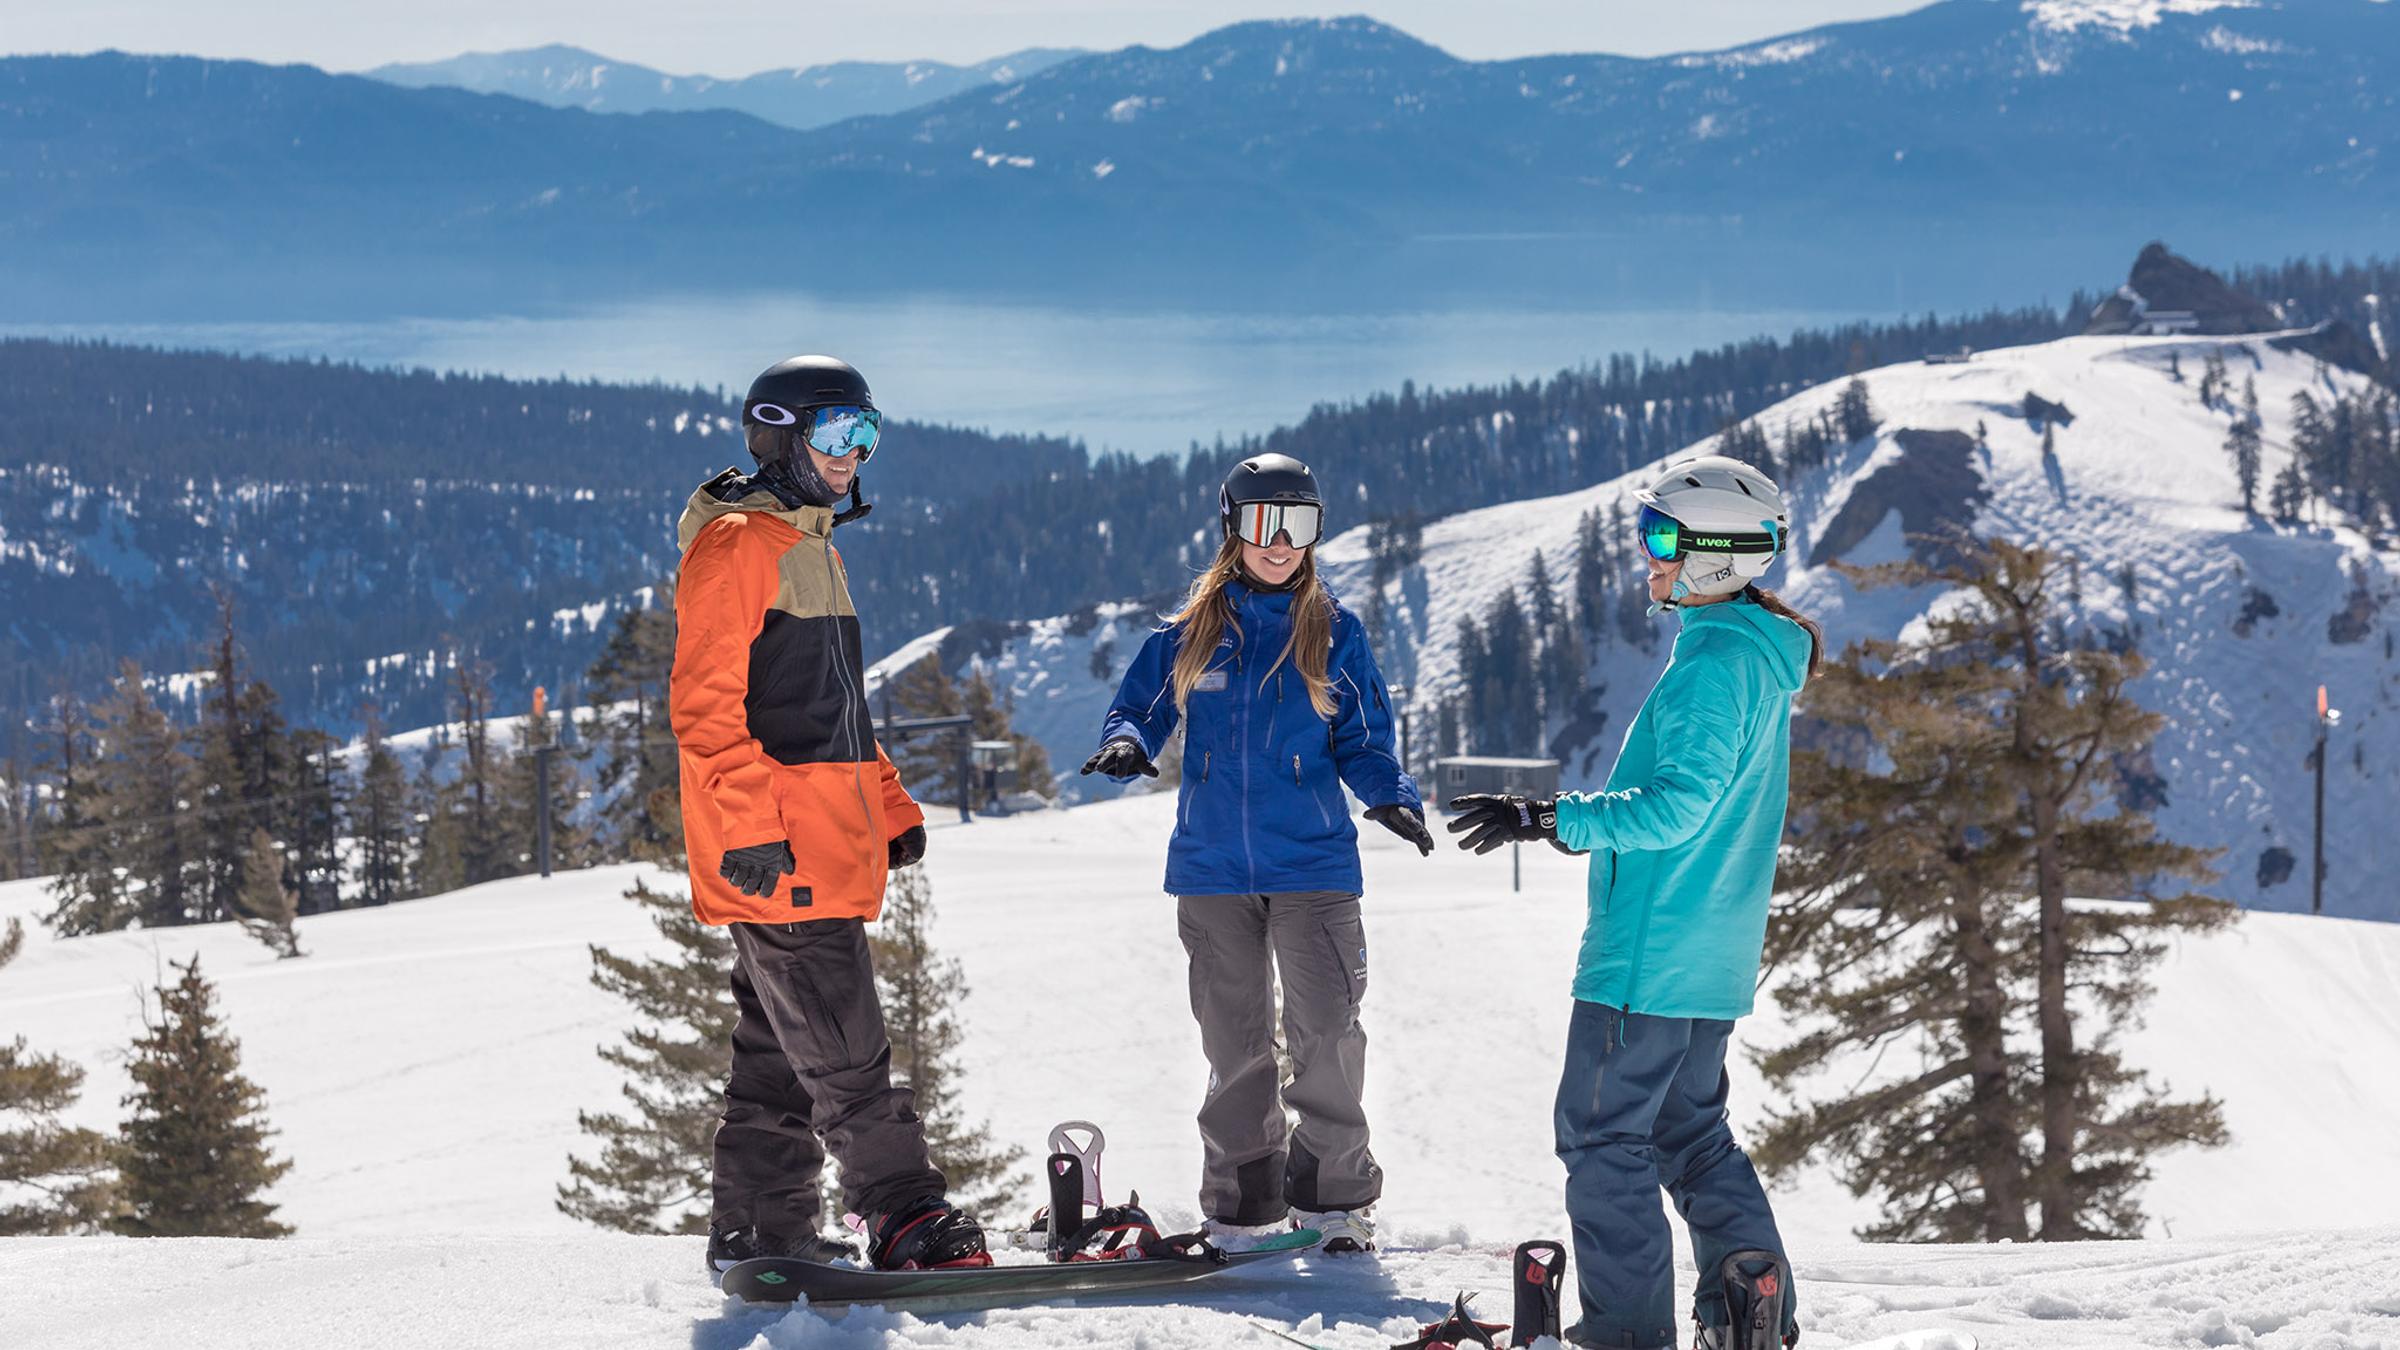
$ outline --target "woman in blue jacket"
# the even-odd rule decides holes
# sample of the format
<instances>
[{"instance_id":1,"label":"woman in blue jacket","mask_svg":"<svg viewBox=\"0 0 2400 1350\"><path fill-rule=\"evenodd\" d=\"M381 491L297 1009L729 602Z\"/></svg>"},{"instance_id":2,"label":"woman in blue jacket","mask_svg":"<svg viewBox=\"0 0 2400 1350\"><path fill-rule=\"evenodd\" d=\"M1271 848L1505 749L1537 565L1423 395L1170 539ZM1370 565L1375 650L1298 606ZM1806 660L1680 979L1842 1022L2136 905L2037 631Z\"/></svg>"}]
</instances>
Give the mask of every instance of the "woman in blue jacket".
<instances>
[{"instance_id":1,"label":"woman in blue jacket","mask_svg":"<svg viewBox=\"0 0 2400 1350\"><path fill-rule=\"evenodd\" d=\"M1484 794L1452 802L1462 846L1484 852L1510 839L1545 839L1591 856L1588 918L1555 1120L1557 1149L1565 1164L1582 1314L1570 1344L1633 1350L1675 1346L1670 1237L1657 1195L1663 1185L1689 1226L1700 1277L1694 1312L1701 1347L1765 1347L1797 1336L1788 1268L1768 1199L1728 1125L1725 1060L1734 1020L1751 1012L1786 808L1791 698L1823 659L1820 631L1755 583L1786 545L1789 515L1778 487L1762 473L1730 457L1706 456L1673 464L1638 498L1653 610L1674 609L1681 623L1669 664L1639 710L1603 790L1544 799Z\"/></svg>"},{"instance_id":2,"label":"woman in blue jacket","mask_svg":"<svg viewBox=\"0 0 2400 1350\"><path fill-rule=\"evenodd\" d=\"M1200 1199L1212 1239L1224 1246L1297 1225L1321 1231L1327 1252L1371 1250L1380 1180L1362 1103L1365 1036L1358 1015L1368 967L1360 906L1363 876L1343 784L1367 806L1367 816L1431 854L1417 788L1396 757L1390 701L1358 619L1340 607L1317 578L1312 547L1321 536L1323 505L1312 473L1295 459L1270 453L1237 465L1220 493L1221 550L1177 613L1149 638L1126 674L1102 729L1102 747L1082 768L1122 782L1150 774L1180 721L1185 731L1177 821L1169 846L1164 889L1178 897L1178 928L1189 957L1190 998L1212 1074L1199 1116L1205 1159ZM1272 1016L1278 971L1292 1081L1280 1087Z\"/></svg>"}]
</instances>

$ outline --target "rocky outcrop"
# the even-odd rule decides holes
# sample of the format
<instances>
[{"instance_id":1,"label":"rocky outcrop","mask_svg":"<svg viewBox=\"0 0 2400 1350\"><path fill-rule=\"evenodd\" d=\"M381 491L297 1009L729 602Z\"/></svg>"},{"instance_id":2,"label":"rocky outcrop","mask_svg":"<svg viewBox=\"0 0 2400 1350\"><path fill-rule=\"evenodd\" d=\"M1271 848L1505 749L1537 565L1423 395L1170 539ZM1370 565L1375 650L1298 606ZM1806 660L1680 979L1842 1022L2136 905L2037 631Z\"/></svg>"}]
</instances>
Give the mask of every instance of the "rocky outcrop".
<instances>
[{"instance_id":1,"label":"rocky outcrop","mask_svg":"<svg viewBox=\"0 0 2400 1350\"><path fill-rule=\"evenodd\" d=\"M1902 429L1892 437L1903 452L1898 460L1885 464L1857 485L1815 545L1807 562L1813 568L1841 558L1869 536L1891 512L1898 511L1911 556L1929 564L1941 562L1944 553L1938 538L1949 529L1970 529L1989 491L1974 461L1975 441L1969 434L1954 430Z\"/></svg>"},{"instance_id":2,"label":"rocky outcrop","mask_svg":"<svg viewBox=\"0 0 2400 1350\"><path fill-rule=\"evenodd\" d=\"M2137 257L2127 283L2094 310L2084 331L2087 336L2164 332L2189 332L2218 335L2275 331L2287 325L2272 307L2232 287L2214 273L2170 251L2162 242L2151 242Z\"/></svg>"}]
</instances>

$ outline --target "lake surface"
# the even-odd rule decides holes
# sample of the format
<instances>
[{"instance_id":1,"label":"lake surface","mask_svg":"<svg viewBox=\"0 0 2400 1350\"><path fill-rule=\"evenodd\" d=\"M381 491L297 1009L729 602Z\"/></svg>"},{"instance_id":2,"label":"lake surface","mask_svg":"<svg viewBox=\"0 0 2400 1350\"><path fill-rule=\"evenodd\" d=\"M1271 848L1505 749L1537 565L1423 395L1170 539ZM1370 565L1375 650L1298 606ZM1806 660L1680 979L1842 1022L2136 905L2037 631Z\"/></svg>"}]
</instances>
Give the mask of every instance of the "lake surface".
<instances>
[{"instance_id":1,"label":"lake surface","mask_svg":"<svg viewBox=\"0 0 2400 1350\"><path fill-rule=\"evenodd\" d=\"M536 377L558 376L743 388L757 371L789 354L822 351L848 358L869 376L881 405L896 417L1078 437L1091 446L1150 455L1295 422L1313 406L1393 390L1412 378L1421 388L1538 378L1626 351L1671 358L1731 340L1854 319L1888 317L1890 312L1685 306L1578 310L1500 303L1480 307L1322 313L1048 306L988 298L780 293L656 298L577 310L463 318L10 325L16 335L68 337Z\"/></svg>"}]
</instances>

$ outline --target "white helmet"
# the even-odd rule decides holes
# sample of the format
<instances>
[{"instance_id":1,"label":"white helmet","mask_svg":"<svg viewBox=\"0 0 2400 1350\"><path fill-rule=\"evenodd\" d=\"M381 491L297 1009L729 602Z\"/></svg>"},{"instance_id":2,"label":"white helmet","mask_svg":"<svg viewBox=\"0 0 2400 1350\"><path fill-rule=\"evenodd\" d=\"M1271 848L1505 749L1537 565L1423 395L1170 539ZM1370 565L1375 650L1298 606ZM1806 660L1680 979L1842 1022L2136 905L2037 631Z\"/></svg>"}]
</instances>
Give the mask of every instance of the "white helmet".
<instances>
[{"instance_id":1,"label":"white helmet","mask_svg":"<svg viewBox=\"0 0 2400 1350\"><path fill-rule=\"evenodd\" d=\"M1660 561L1683 560L1668 607L1691 595L1710 596L1738 593L1764 574L1789 544L1789 510L1778 486L1758 469L1727 456L1705 455L1671 463L1651 486L1634 494L1642 508L1639 527L1647 556Z\"/></svg>"}]
</instances>

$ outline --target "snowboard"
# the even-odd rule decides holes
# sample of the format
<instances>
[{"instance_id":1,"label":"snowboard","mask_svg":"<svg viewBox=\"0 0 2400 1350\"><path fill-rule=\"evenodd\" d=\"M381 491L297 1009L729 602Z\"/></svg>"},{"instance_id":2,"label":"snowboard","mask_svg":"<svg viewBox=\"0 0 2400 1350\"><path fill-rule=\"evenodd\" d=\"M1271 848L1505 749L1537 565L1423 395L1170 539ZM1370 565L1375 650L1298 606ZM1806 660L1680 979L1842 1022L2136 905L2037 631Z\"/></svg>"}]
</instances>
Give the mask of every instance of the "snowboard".
<instances>
[{"instance_id":1,"label":"snowboard","mask_svg":"<svg viewBox=\"0 0 2400 1350\"><path fill-rule=\"evenodd\" d=\"M1245 1251L1226 1255L1222 1261L1158 1259L1031 1263L914 1271L881 1271L782 1258L757 1258L736 1264L722 1276L721 1287L726 1294L756 1303L789 1303L804 1299L814 1308L868 1303L910 1309L938 1305L958 1309L1109 1295L1181 1285L1218 1275L1286 1261L1314 1248L1321 1239L1314 1230L1299 1230Z\"/></svg>"}]
</instances>

